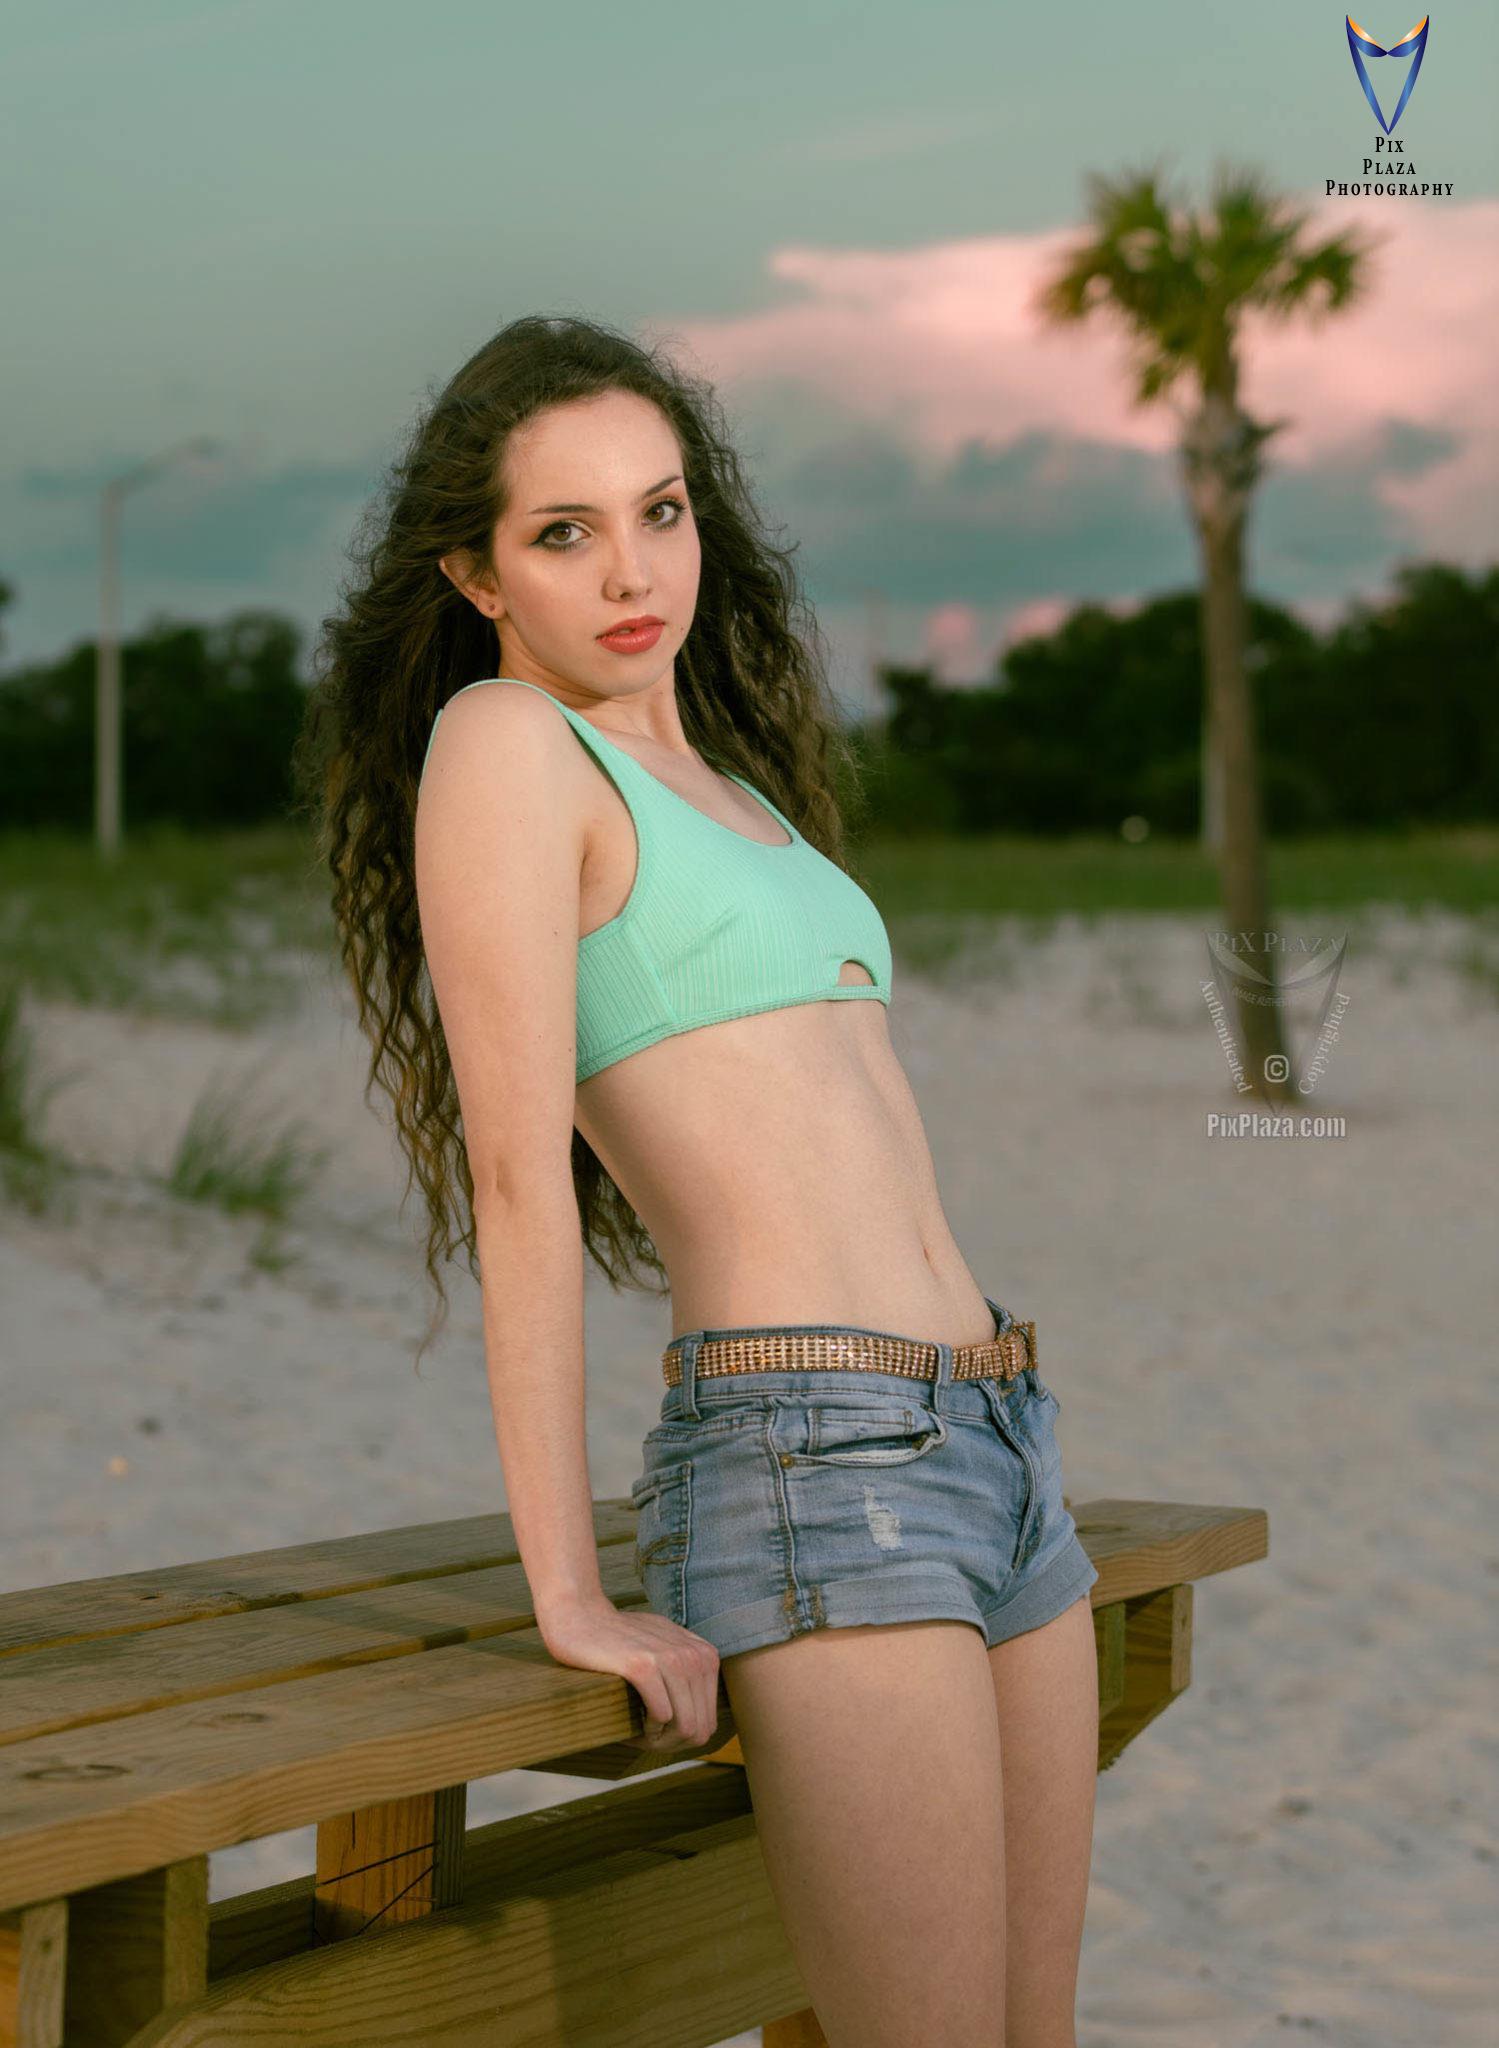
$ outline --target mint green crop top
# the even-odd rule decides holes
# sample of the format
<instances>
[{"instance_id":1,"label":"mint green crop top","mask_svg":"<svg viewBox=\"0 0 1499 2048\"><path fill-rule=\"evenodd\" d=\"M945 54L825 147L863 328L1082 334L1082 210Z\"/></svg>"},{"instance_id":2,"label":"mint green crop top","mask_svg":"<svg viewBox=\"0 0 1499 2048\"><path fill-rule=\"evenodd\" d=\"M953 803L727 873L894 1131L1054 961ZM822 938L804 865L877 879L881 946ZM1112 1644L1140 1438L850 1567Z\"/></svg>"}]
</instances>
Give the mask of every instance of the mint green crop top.
<instances>
[{"instance_id":1,"label":"mint green crop top","mask_svg":"<svg viewBox=\"0 0 1499 2048\"><path fill-rule=\"evenodd\" d=\"M785 816L742 777L732 775L791 835L786 842L760 843L702 812L548 691L519 679L495 678L464 685L460 690L507 682L535 690L557 706L619 791L631 814L638 849L634 881L623 909L578 940L576 998L576 1078L578 1082L666 1037L747 1015L821 1000L891 999L892 955L886 928L874 903L850 876L805 840ZM869 983L840 983L838 974L846 961L861 963L872 978Z\"/></svg>"}]
</instances>

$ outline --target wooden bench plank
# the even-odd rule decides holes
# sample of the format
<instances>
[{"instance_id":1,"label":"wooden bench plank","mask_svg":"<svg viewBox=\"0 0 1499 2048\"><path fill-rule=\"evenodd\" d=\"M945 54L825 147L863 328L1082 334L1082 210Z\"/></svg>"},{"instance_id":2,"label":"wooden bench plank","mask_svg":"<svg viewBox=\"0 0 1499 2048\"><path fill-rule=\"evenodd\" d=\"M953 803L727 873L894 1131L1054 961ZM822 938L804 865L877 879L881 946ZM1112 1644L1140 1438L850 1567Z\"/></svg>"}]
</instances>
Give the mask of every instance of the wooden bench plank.
<instances>
[{"instance_id":1,"label":"wooden bench plank","mask_svg":"<svg viewBox=\"0 0 1499 2048\"><path fill-rule=\"evenodd\" d=\"M700 1763L601 1793L590 1793L563 1804L507 1817L467 1831L464 1843L464 1880L468 1892L507 1890L626 1849L637 1848L753 1811L746 1774L737 1767ZM310 1873L210 1905L209 1981L316 1946L312 1929L314 1877Z\"/></svg>"},{"instance_id":2,"label":"wooden bench plank","mask_svg":"<svg viewBox=\"0 0 1499 2048\"><path fill-rule=\"evenodd\" d=\"M561 1763L568 1754L618 1743L643 1731L639 1698L620 1678L557 1665L531 1628L253 1686L223 1698L192 1700L0 1747L0 1909L126 1876L231 1843L512 1768ZM1263 1510L1107 1500L1073 1511L1101 1573L1091 1595L1094 1608L1263 1556L1266 1542Z\"/></svg>"},{"instance_id":3,"label":"wooden bench plank","mask_svg":"<svg viewBox=\"0 0 1499 2048\"><path fill-rule=\"evenodd\" d=\"M1264 1558L1268 1553L1268 1515L1262 1508L1107 1498L1089 1501L1072 1510L1080 1538L1101 1576L1092 1593L1095 1607L1175 1584L1193 1581Z\"/></svg>"},{"instance_id":4,"label":"wooden bench plank","mask_svg":"<svg viewBox=\"0 0 1499 2048\"><path fill-rule=\"evenodd\" d=\"M487 1514L389 1529L0 1594L0 1657L66 1641L153 1629L287 1602L311 1600L453 1572L466 1572L519 1562L508 1515ZM1135 1500L1094 1500L1073 1508L1074 1518L1087 1517L1092 1533L1084 1542L1102 1569L1093 1541L1114 1551L1131 1547L1130 1523L1143 1516L1154 1543L1166 1508L1196 1519L1207 1513L1268 1531L1263 1509L1209 1508ZM636 1516L627 1496L595 1500L595 1530L600 1545L632 1543ZM1201 1569L1194 1577L1266 1554L1264 1548Z\"/></svg>"},{"instance_id":5,"label":"wooden bench plank","mask_svg":"<svg viewBox=\"0 0 1499 2048\"><path fill-rule=\"evenodd\" d=\"M166 2013L136 2036L131 2048L209 2048L237 2038L294 2038L298 2048L369 2048L420 2040L424 2048L473 2048L498 2040L548 2048L614 2048L623 2038L642 2039L641 2016L648 2014L652 2048L697 2048L779 2014L806 2009L807 1999L771 1893L751 1813L486 1894L413 1925L360 1938L220 1980L189 2007Z\"/></svg>"},{"instance_id":6,"label":"wooden bench plank","mask_svg":"<svg viewBox=\"0 0 1499 2048\"><path fill-rule=\"evenodd\" d=\"M96 1638L75 1638L0 1660L0 1746L205 1698L244 1693L330 1670L536 1626L524 1569L517 1563L411 1579L312 1600L258 1607L108 1639L107 1652ZM643 1604L645 1597L633 1564L633 1544L615 1544L600 1550L601 1575L608 1596L622 1606Z\"/></svg>"},{"instance_id":7,"label":"wooden bench plank","mask_svg":"<svg viewBox=\"0 0 1499 2048\"><path fill-rule=\"evenodd\" d=\"M634 1690L616 1676L558 1665L535 1630L520 1631L296 1679L232 1699L192 1702L0 1748L0 1910L151 1869L185 1856L307 1824L361 1805L410 1796L643 1732L643 1711Z\"/></svg>"},{"instance_id":8,"label":"wooden bench plank","mask_svg":"<svg viewBox=\"0 0 1499 2048\"><path fill-rule=\"evenodd\" d=\"M0 1594L0 1657L56 1643L158 1628L285 1602L312 1600L426 1577L518 1563L518 1553L508 1515L488 1514L397 1528ZM595 1500L595 1532L600 1545L632 1544L636 1515L627 1496Z\"/></svg>"},{"instance_id":9,"label":"wooden bench plank","mask_svg":"<svg viewBox=\"0 0 1499 2048\"><path fill-rule=\"evenodd\" d=\"M150 1628L111 1642L109 1656L100 1656L96 1638L75 1638L0 1660L0 1745L179 1703L237 1693L359 1663L535 1625L523 1568L518 1564L398 1580L352 1593L243 1609L166 1629ZM1160 1504L1104 1502L1081 1507L1079 1526L1103 1576L1093 1595L1095 1605L1144 1588L1159 1572L1194 1577L1264 1554L1264 1516L1255 1510L1246 1524L1238 1510L1162 1509ZM614 1544L600 1550L605 1591L622 1607L644 1603L629 1544Z\"/></svg>"}]
</instances>

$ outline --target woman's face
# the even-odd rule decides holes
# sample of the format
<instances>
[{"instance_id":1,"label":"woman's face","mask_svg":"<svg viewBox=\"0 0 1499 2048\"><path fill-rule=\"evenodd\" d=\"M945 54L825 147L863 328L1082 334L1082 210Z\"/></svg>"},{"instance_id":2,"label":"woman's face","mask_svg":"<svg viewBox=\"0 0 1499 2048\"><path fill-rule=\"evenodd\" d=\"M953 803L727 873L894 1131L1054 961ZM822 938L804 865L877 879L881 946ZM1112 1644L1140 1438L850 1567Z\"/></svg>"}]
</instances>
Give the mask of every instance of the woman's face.
<instances>
[{"instance_id":1,"label":"woman's face","mask_svg":"<svg viewBox=\"0 0 1499 2048\"><path fill-rule=\"evenodd\" d=\"M510 436L503 472L507 507L492 537L492 584L476 593L498 628L501 674L521 680L560 683L604 694L634 694L671 675L675 655L686 638L695 612L701 565L700 542L683 481L680 449L668 420L652 403L632 393L616 391L550 408ZM646 615L664 622L653 645L618 650L599 636Z\"/></svg>"}]
</instances>

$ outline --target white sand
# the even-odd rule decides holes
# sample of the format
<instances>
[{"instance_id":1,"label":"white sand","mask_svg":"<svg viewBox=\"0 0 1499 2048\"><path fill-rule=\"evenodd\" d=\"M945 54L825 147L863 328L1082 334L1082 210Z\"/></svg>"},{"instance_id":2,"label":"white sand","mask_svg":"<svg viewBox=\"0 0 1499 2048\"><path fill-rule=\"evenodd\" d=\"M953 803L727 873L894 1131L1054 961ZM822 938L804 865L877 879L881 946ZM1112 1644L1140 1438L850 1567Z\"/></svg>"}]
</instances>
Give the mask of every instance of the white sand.
<instances>
[{"instance_id":1,"label":"white sand","mask_svg":"<svg viewBox=\"0 0 1499 2048\"><path fill-rule=\"evenodd\" d=\"M1238 2048L1303 2036L1353 2048L1486 2042L1499 1996L1494 1950L1492 1609L1496 1577L1494 1148L1499 1010L1493 990L1449 966L1475 931L1461 919L1386 917L1354 937L1342 981L1353 1000L1315 1107L1348 1117L1345 1141L1209 1141L1207 1111L1235 1107L1200 995L1204 921L1112 919L1032 947L1001 939L982 974L946 987L899 970L891 1026L924 1112L950 1223L983 1289L1038 1321L1045 1375L1059 1392L1068 1493L1263 1505L1271 1518L1269 1560L1197 1585L1193 1687L1100 1778L1094 1870L1078 2004L1081 2048ZM454 1322L416 1376L411 1356L425 1318L416 1203L396 1215L404 1174L389 1131L362 1102L364 1050L342 992L311 967L301 1014L245 1037L30 1002L50 1066L79 1072L50 1108L49 1135L88 1165L71 1222L4 1216L0 1258L6 1427L0 1440L0 1584L23 1587L504 1506L483 1375L477 1288L453 1268ZM202 1083L248 1072L331 1151L281 1274L258 1273L245 1257L261 1226L170 1200L138 1175L164 1162ZM625 1493L658 1402L667 1305L589 1282L590 1460L595 1493ZM311 1867L311 1830L214 1855L215 1897ZM473 1821L599 1788L592 1781L518 1773L475 1789Z\"/></svg>"}]
</instances>

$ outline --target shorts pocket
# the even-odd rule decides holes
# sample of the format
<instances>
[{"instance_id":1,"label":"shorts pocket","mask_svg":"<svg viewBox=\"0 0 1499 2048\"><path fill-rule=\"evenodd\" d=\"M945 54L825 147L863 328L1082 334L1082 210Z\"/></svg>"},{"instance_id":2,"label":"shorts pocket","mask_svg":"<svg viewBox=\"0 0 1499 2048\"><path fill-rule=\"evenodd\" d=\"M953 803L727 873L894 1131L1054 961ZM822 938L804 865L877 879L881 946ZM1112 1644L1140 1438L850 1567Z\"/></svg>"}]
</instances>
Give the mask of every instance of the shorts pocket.
<instances>
[{"instance_id":1,"label":"shorts pocket","mask_svg":"<svg viewBox=\"0 0 1499 2048\"><path fill-rule=\"evenodd\" d=\"M782 1405L770 1430L770 1444L783 1466L886 1466L906 1464L927 1455L947 1440L949 1426L937 1410L895 1400L884 1403L858 1404L820 1400Z\"/></svg>"},{"instance_id":2,"label":"shorts pocket","mask_svg":"<svg viewBox=\"0 0 1499 2048\"><path fill-rule=\"evenodd\" d=\"M672 1446L695 1440L713 1438L763 1424L768 1412L768 1397L760 1394L741 1401L702 1404L696 1419L690 1420L679 1416L660 1421L647 1432L643 1442L648 1451L652 1445Z\"/></svg>"},{"instance_id":3,"label":"shorts pocket","mask_svg":"<svg viewBox=\"0 0 1499 2048\"><path fill-rule=\"evenodd\" d=\"M631 1498L637 1514L634 1562L652 1610L681 1625L685 1625L686 1600L686 1567L691 1535L691 1463L682 1461L665 1470L648 1471L631 1486Z\"/></svg>"}]
</instances>

